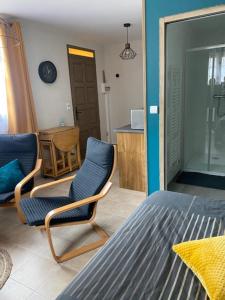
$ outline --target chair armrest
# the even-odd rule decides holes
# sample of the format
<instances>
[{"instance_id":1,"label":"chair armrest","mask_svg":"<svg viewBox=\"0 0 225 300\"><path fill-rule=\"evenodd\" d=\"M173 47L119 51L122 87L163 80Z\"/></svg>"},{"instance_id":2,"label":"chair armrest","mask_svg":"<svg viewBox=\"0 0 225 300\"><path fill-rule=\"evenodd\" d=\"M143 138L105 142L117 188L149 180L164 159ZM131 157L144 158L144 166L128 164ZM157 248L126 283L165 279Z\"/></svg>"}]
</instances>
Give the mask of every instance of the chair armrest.
<instances>
[{"instance_id":1,"label":"chair armrest","mask_svg":"<svg viewBox=\"0 0 225 300\"><path fill-rule=\"evenodd\" d=\"M51 182L44 184L38 186L32 189L30 196L33 197L35 193L43 189L53 186L64 183L68 181L72 181L75 178L76 174L75 175L60 179L56 181Z\"/></svg>"},{"instance_id":2,"label":"chair armrest","mask_svg":"<svg viewBox=\"0 0 225 300\"><path fill-rule=\"evenodd\" d=\"M109 191L112 185L112 183L108 181L99 194L89 197L61 207L59 208L57 208L49 212L45 218L45 227L48 228L49 228L51 220L55 216L60 214L77 208L88 204L93 203L100 200L101 199L106 196L106 195Z\"/></svg>"},{"instance_id":3,"label":"chair armrest","mask_svg":"<svg viewBox=\"0 0 225 300\"><path fill-rule=\"evenodd\" d=\"M15 190L15 199L17 205L20 202L21 198L21 190L24 185L30 180L40 171L42 162L42 159L37 159L36 165L34 169L25 177L16 185Z\"/></svg>"}]
</instances>

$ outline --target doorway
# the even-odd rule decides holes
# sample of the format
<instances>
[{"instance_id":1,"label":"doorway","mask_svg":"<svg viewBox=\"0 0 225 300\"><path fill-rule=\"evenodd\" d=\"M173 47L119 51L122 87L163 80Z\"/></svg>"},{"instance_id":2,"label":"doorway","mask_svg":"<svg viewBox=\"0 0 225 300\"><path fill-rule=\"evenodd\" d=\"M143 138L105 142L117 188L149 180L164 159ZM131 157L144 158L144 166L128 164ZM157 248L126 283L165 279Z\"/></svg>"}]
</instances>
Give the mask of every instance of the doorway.
<instances>
[{"instance_id":1,"label":"doorway","mask_svg":"<svg viewBox=\"0 0 225 300\"><path fill-rule=\"evenodd\" d=\"M100 130L100 125L99 110L98 97L97 82L96 69L95 52L94 50L86 49L68 45L67 47L70 79L72 98L74 121L75 125L79 127L80 131L80 141L81 157L84 158L85 156L87 139L90 136L100 139L101 135Z\"/></svg>"},{"instance_id":2,"label":"doorway","mask_svg":"<svg viewBox=\"0 0 225 300\"><path fill-rule=\"evenodd\" d=\"M170 184L176 182L217 189L225 189L225 140L224 136L225 128L225 63L224 44L225 6L220 6L163 18L160 22L161 35L160 40L160 144L160 177L161 189L170 189ZM185 173L182 178L178 179L181 173ZM182 191L188 190L182 187Z\"/></svg>"},{"instance_id":3,"label":"doorway","mask_svg":"<svg viewBox=\"0 0 225 300\"><path fill-rule=\"evenodd\" d=\"M224 175L225 171L225 136L224 138L225 123L225 45L214 46L190 49L186 54L185 81L185 94L184 133L184 170L210 174ZM196 137L193 144L193 138L194 134ZM192 133L195 129L196 133Z\"/></svg>"}]
</instances>

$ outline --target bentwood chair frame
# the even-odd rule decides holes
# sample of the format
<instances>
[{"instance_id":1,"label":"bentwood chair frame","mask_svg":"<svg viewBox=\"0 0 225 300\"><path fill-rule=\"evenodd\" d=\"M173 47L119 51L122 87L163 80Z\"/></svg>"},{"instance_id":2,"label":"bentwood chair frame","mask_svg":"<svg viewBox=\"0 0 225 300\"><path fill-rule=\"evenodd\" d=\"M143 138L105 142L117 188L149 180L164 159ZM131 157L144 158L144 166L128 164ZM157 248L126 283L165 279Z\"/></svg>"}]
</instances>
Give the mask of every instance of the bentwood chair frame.
<instances>
[{"instance_id":1,"label":"bentwood chair frame","mask_svg":"<svg viewBox=\"0 0 225 300\"><path fill-rule=\"evenodd\" d=\"M36 226L38 229L46 231L49 244L51 252L56 262L60 263L68 260L72 258L95 249L105 244L109 237L105 230L95 223L94 220L96 215L97 202L103 199L108 193L112 185L111 180L115 172L117 163L117 149L114 144L114 156L112 170L110 176L108 180L102 189L101 192L96 195L83 199L50 211L45 218L45 225ZM58 227L76 225L84 224L88 224L89 223L100 238L96 241L64 253L65 254L57 255L55 249L53 242L51 231L51 227ZM86 205L92 203L96 203L94 207L92 217L88 220L80 221L68 222L57 224L51 224L51 220L56 216L68 211L73 210L82 206ZM30 196L31 198L35 196L35 194L41 190L61 184L70 181L74 179L76 175L74 175L59 180L41 185L34 188L31 192ZM23 215L23 221L25 218Z\"/></svg>"}]
</instances>

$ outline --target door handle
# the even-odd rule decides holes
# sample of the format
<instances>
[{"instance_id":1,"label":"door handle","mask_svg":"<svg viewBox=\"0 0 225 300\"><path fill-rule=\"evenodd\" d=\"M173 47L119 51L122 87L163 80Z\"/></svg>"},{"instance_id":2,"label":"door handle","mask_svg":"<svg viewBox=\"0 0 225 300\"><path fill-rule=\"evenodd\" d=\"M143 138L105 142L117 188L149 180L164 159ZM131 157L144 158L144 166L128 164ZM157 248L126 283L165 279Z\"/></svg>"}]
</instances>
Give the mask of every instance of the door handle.
<instances>
[{"instance_id":1,"label":"door handle","mask_svg":"<svg viewBox=\"0 0 225 300\"><path fill-rule=\"evenodd\" d=\"M76 120L78 120L79 113L80 115L82 112L83 111L78 111L76 106L75 109Z\"/></svg>"}]
</instances>

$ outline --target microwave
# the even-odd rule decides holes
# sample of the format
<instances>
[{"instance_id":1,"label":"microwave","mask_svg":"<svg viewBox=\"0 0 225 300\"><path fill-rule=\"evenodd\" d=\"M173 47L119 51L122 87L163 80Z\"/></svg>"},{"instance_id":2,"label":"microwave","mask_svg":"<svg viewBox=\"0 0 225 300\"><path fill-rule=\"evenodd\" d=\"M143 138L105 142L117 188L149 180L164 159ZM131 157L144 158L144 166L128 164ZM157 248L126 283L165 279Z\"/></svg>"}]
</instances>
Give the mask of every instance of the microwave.
<instances>
[{"instance_id":1,"label":"microwave","mask_svg":"<svg viewBox=\"0 0 225 300\"><path fill-rule=\"evenodd\" d=\"M131 129L144 129L144 109L132 109L131 112Z\"/></svg>"}]
</instances>

